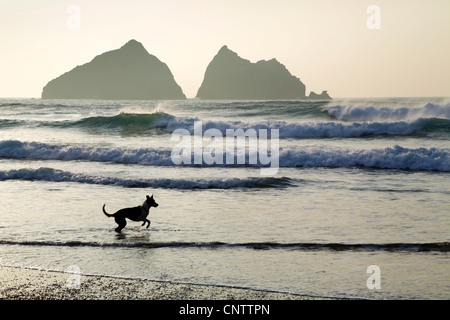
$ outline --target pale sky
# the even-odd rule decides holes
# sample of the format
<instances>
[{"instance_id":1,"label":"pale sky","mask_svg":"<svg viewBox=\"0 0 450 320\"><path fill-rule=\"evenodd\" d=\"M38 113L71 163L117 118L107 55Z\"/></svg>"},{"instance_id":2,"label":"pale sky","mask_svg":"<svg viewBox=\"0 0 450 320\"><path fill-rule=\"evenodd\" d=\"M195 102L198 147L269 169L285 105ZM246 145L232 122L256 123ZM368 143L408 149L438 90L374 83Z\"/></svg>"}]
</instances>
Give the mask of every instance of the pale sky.
<instances>
[{"instance_id":1,"label":"pale sky","mask_svg":"<svg viewBox=\"0 0 450 320\"><path fill-rule=\"evenodd\" d=\"M132 38L141 42L150 54L155 55L168 66L187 97L194 98L201 84L207 65L224 44L242 57L253 62L275 58L306 85L306 92L327 90L332 97L385 97L450 96L450 0L191 0L0 0L0 97L40 97L43 88L47 82L79 65L89 62L97 55L120 47ZM372 5L379 7L379 13L366 10ZM79 9L79 16L73 11L68 10L72 5Z\"/></svg>"}]
</instances>

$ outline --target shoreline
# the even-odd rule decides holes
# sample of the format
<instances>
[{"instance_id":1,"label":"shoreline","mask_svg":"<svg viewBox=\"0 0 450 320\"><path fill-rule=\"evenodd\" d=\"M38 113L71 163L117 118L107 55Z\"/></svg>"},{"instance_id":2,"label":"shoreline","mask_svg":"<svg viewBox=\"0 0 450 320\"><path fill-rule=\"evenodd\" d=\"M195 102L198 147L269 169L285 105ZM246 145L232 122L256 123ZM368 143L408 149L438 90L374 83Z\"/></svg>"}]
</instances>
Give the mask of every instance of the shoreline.
<instances>
[{"instance_id":1,"label":"shoreline","mask_svg":"<svg viewBox=\"0 0 450 320\"><path fill-rule=\"evenodd\" d=\"M87 275L58 271L8 266L0 266L0 299L7 300L340 300L339 298L319 297L277 292L222 286L195 284L189 284L141 279L134 279L106 276Z\"/></svg>"}]
</instances>

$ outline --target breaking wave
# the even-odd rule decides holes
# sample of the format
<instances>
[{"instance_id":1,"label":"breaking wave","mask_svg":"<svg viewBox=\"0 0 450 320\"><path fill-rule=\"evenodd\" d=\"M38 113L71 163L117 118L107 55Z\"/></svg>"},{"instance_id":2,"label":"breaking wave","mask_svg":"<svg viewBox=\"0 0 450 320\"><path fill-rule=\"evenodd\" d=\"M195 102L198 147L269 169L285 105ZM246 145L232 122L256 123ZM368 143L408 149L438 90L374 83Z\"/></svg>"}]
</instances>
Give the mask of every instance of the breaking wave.
<instances>
[{"instance_id":1,"label":"breaking wave","mask_svg":"<svg viewBox=\"0 0 450 320\"><path fill-rule=\"evenodd\" d=\"M419 117L410 121L400 118L396 121L390 122L379 121L374 119L363 122L322 121L294 122L274 120L250 123L241 121L222 121L202 120L202 134L209 129L217 129L225 135L227 129L240 129L244 130L254 129L258 132L262 129L269 130L278 129L280 138L306 138L353 137L387 135L399 135L426 134L435 130L440 131L450 132L450 118L426 117ZM158 130L162 133L171 133L177 129L185 129L194 134L194 124L202 119L176 116L162 112L147 114L133 114L123 113L109 117L90 117L71 123L70 126L86 128L107 129L134 130L138 133L145 131L153 131ZM357 119L353 121L362 121Z\"/></svg>"},{"instance_id":2,"label":"breaking wave","mask_svg":"<svg viewBox=\"0 0 450 320\"><path fill-rule=\"evenodd\" d=\"M392 147L376 149L353 149L337 147L309 146L294 148L279 148L279 167L362 167L384 169L420 170L450 172L450 150L434 148L407 148L396 145ZM55 160L72 161L77 160L97 162L108 162L124 164L132 164L156 166L175 166L171 157L172 150L168 148L146 148L102 147L79 145L50 144L35 142L23 142L15 140L0 141L0 157L16 159L47 160ZM195 166L238 166L237 155L235 155L234 161L230 165L216 163L209 165L204 162ZM241 166L264 167L259 161L255 164L249 164L250 155L246 155L245 162ZM191 154L191 162L182 164L194 166L193 154ZM250 156L255 159L260 159L258 154ZM227 163L223 154L223 163Z\"/></svg>"},{"instance_id":3,"label":"breaking wave","mask_svg":"<svg viewBox=\"0 0 450 320\"><path fill-rule=\"evenodd\" d=\"M406 148L396 145L397 146L380 149L356 149L336 148L306 147L300 150L285 149L280 150L280 166L292 167L362 167L380 169L421 170L450 172L450 150L446 149L428 148Z\"/></svg>"},{"instance_id":4,"label":"breaking wave","mask_svg":"<svg viewBox=\"0 0 450 320\"><path fill-rule=\"evenodd\" d=\"M426 135L432 132L450 133L450 104L445 106L427 104L435 107L412 108L363 107L345 106L335 106L325 107L333 118L326 120L325 119L296 121L268 120L256 122L209 120L204 120L193 117L178 117L164 112L144 113L122 113L112 116L99 116L89 117L74 121L30 121L7 119L0 119L0 128L31 126L39 126L59 128L78 128L84 130L93 130L99 132L125 132L132 135L151 134L169 134L178 129L186 129L192 134L198 134L194 129L195 122L202 121L202 134L209 129L218 129L224 136L227 129L242 130L254 129L258 134L261 129L269 130L278 129L280 138L341 138L390 135L397 136L420 135Z\"/></svg>"}]
</instances>

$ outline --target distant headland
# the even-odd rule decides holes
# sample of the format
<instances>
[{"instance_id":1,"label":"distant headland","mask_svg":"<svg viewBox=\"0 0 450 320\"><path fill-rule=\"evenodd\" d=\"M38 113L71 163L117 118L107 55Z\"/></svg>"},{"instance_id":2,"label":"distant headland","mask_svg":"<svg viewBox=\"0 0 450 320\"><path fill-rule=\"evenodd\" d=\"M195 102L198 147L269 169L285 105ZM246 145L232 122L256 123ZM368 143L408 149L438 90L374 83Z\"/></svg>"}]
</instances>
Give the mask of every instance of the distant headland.
<instances>
[{"instance_id":1,"label":"distant headland","mask_svg":"<svg viewBox=\"0 0 450 320\"><path fill-rule=\"evenodd\" d=\"M106 99L129 100L168 100L187 99L180 87L175 81L171 72L167 66L156 57L148 53L141 43L135 40L130 40L119 49L107 52L97 56L90 62L76 67L47 83L42 92L42 98L81 99Z\"/></svg>"},{"instance_id":2,"label":"distant headland","mask_svg":"<svg viewBox=\"0 0 450 320\"><path fill-rule=\"evenodd\" d=\"M326 91L319 95L312 93L309 97L305 95L306 88L299 78L292 75L283 64L274 59L267 61L263 60L253 63L238 56L238 54L232 51L225 45L219 51L209 64L206 70L203 82L197 93L197 98L204 99L259 99L263 100L272 99L331 99L328 95Z\"/></svg>"},{"instance_id":3,"label":"distant headland","mask_svg":"<svg viewBox=\"0 0 450 320\"><path fill-rule=\"evenodd\" d=\"M97 56L91 61L75 68L63 74L47 83L42 92L42 99L98 99L131 100L177 100L186 98L181 88L176 82L168 66L156 57L148 53L141 43L135 40L131 40L118 49L106 52ZM206 70L203 81L195 97L199 99L230 100L265 100L316 99L327 100L331 99L326 90L319 94L312 92L307 97L305 85L288 71L286 67L275 59L267 61L263 60L254 63L240 57L226 46L223 46L209 64Z\"/></svg>"}]
</instances>

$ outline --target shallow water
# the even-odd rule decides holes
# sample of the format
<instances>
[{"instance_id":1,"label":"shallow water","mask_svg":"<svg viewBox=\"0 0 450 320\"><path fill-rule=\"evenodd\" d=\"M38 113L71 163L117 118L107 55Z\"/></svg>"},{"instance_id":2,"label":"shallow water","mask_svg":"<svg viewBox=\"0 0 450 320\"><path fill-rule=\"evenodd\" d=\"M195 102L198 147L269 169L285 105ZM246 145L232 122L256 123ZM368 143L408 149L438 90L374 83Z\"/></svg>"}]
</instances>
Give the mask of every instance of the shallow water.
<instances>
[{"instance_id":1,"label":"shallow water","mask_svg":"<svg viewBox=\"0 0 450 320\"><path fill-rule=\"evenodd\" d=\"M64 270L76 264L82 273L245 287L330 297L357 297L381 299L448 299L450 291L448 243L450 196L450 156L448 102L437 99L406 99L366 101L333 101L329 103L289 101L263 101L213 102L195 100L162 102L30 100L2 100L0 104L0 261L4 265L17 265ZM261 164L227 165L174 165L169 154L175 143L171 138L172 131L180 127L193 133L194 123L201 120L205 129L216 128L222 132L229 128L280 129L280 168L275 176L261 176ZM141 228L138 222L129 222L121 235L114 232L115 222L100 211L105 202L107 212L142 204L146 194L153 194L160 207L150 209L150 229ZM381 289L369 289L367 267L378 265L381 272Z\"/></svg>"}]
</instances>

